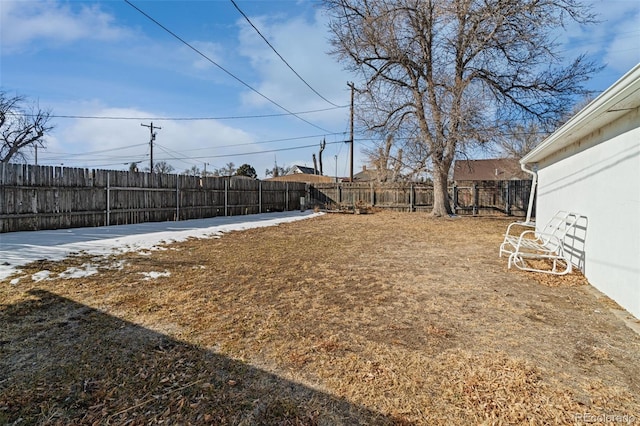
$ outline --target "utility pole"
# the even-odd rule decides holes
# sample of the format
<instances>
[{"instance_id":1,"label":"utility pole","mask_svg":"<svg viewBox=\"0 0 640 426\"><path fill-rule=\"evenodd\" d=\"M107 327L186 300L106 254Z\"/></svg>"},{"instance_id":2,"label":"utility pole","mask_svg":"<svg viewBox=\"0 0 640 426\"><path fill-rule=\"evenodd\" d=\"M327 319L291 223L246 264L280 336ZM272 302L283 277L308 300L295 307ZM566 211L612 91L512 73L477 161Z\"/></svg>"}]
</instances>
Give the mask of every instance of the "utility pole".
<instances>
[{"instance_id":1,"label":"utility pole","mask_svg":"<svg viewBox=\"0 0 640 426\"><path fill-rule=\"evenodd\" d=\"M153 173L153 143L157 134L154 131L154 129L160 129L162 128L158 126L154 126L153 121L149 124L151 125L141 124L141 126L146 127L150 129L150 173Z\"/></svg>"},{"instance_id":2,"label":"utility pole","mask_svg":"<svg viewBox=\"0 0 640 426\"><path fill-rule=\"evenodd\" d=\"M355 88L353 82L347 83L351 89L350 116L350 176L350 182L353 182L354 160L354 100L354 94Z\"/></svg>"},{"instance_id":3,"label":"utility pole","mask_svg":"<svg viewBox=\"0 0 640 426\"><path fill-rule=\"evenodd\" d=\"M320 145L319 156L319 163L320 175L323 175L323 166L322 155L324 150L326 146L326 141L324 137L323 140Z\"/></svg>"},{"instance_id":4,"label":"utility pole","mask_svg":"<svg viewBox=\"0 0 640 426\"><path fill-rule=\"evenodd\" d=\"M35 148L35 164L37 167L38 163L38 146L36 143Z\"/></svg>"}]
</instances>

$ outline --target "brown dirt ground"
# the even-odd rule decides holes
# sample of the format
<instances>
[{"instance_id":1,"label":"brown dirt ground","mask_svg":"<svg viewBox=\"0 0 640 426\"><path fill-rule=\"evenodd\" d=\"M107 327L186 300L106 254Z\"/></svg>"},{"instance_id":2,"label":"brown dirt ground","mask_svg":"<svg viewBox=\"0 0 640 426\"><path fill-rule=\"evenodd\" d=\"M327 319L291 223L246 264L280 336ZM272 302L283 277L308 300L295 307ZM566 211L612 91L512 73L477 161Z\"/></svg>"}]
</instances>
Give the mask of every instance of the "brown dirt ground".
<instances>
[{"instance_id":1,"label":"brown dirt ground","mask_svg":"<svg viewBox=\"0 0 640 426\"><path fill-rule=\"evenodd\" d=\"M640 421L640 338L610 312L611 300L593 295L581 274L557 277L506 270L506 259L497 258L497 250L509 220L494 218L437 219L422 213L378 213L363 215L332 214L294 223L227 234L217 239L193 240L164 246L163 250L105 258L74 257L61 262L39 262L23 269L19 283L0 282L0 424L281 424L577 424L615 419ZM98 274L78 279L59 278L55 274L87 262L101 266ZM44 269L51 271L52 279L34 283L29 275ZM145 279L144 272L170 272L155 279Z\"/></svg>"}]
</instances>

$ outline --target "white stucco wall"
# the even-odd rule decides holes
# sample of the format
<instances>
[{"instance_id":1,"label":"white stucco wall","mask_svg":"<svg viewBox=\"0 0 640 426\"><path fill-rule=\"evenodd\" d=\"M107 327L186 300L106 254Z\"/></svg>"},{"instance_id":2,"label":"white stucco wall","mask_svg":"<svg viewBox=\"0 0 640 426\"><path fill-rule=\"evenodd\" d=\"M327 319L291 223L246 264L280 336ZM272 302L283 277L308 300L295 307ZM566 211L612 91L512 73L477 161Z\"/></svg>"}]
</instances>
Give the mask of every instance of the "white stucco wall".
<instances>
[{"instance_id":1,"label":"white stucco wall","mask_svg":"<svg viewBox=\"0 0 640 426\"><path fill-rule=\"evenodd\" d=\"M585 216L586 236L584 243L584 266L584 273L591 284L613 299L636 317L640 317L640 113L637 108L629 113L570 146L538 162L538 177L537 224L542 225L559 210L573 211Z\"/></svg>"}]
</instances>

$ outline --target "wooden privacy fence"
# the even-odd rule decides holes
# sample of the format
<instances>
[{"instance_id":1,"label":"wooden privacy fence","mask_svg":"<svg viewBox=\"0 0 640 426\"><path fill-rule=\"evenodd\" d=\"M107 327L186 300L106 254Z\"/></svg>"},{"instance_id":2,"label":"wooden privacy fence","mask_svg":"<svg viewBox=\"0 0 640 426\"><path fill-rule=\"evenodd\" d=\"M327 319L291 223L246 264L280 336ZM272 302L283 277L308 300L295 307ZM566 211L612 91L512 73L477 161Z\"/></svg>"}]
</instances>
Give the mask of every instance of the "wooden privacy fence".
<instances>
[{"instance_id":1,"label":"wooden privacy fence","mask_svg":"<svg viewBox=\"0 0 640 426\"><path fill-rule=\"evenodd\" d=\"M503 181L478 181L466 186L455 186L450 189L454 211L458 214L479 214L502 213L507 215L526 216L532 184L532 180L505 180Z\"/></svg>"},{"instance_id":2,"label":"wooden privacy fence","mask_svg":"<svg viewBox=\"0 0 640 426\"><path fill-rule=\"evenodd\" d=\"M433 205L433 187L429 184L405 182L393 183L315 183L311 185L299 182L261 181L236 177L199 177L170 174L159 174L0 163L0 232L83 227L228 216L301 209L301 197L306 199L305 207L338 208L353 207L358 204L402 211L430 210ZM455 214L479 214L496 213L525 216L532 181L488 181L448 188L451 204Z\"/></svg>"},{"instance_id":3,"label":"wooden privacy fence","mask_svg":"<svg viewBox=\"0 0 640 426\"><path fill-rule=\"evenodd\" d=\"M307 196L305 183L261 181L236 177L199 177L169 174L159 174L11 164L0 163L0 232L83 227L227 216L300 209L301 197Z\"/></svg>"},{"instance_id":4,"label":"wooden privacy fence","mask_svg":"<svg viewBox=\"0 0 640 426\"><path fill-rule=\"evenodd\" d=\"M352 207L358 204L362 204L379 208L406 211L430 210L433 206L433 188L431 184L406 182L388 183L375 183L317 183L312 185L309 190L309 206L317 205L324 208L338 208ZM483 214L496 213L521 216L526 215L531 185L531 181L481 181L469 186L453 186L449 188L449 197L453 211L457 214Z\"/></svg>"},{"instance_id":5,"label":"wooden privacy fence","mask_svg":"<svg viewBox=\"0 0 640 426\"><path fill-rule=\"evenodd\" d=\"M335 209L350 207L359 204L402 211L413 211L430 208L433 204L433 189L430 185L406 182L390 183L316 183L311 186L309 193L310 203L324 208Z\"/></svg>"}]
</instances>

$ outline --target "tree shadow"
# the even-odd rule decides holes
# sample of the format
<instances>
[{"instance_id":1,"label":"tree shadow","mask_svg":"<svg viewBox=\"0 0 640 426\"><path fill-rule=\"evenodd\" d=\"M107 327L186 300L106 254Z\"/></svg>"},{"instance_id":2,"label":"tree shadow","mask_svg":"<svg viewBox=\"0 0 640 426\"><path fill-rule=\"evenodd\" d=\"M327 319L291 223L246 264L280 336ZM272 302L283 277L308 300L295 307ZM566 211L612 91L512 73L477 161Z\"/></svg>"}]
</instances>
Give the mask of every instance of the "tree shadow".
<instances>
[{"instance_id":1,"label":"tree shadow","mask_svg":"<svg viewBox=\"0 0 640 426\"><path fill-rule=\"evenodd\" d=\"M175 339L43 290L33 290L22 302L0 307L0 424L157 424L162 422L170 424L242 425L397 424L401 421L307 386L287 380L253 366Z\"/></svg>"}]
</instances>

